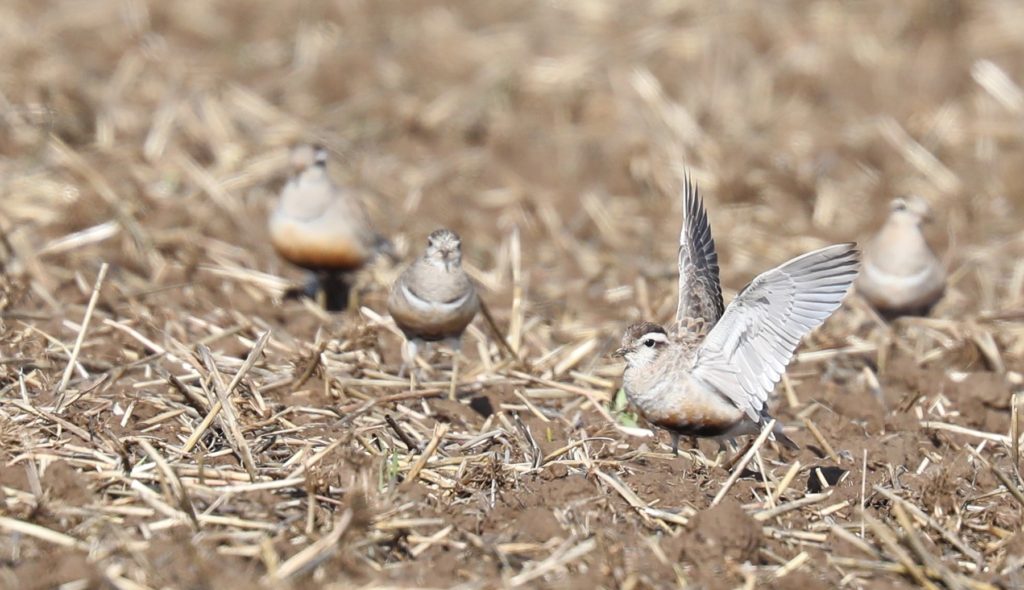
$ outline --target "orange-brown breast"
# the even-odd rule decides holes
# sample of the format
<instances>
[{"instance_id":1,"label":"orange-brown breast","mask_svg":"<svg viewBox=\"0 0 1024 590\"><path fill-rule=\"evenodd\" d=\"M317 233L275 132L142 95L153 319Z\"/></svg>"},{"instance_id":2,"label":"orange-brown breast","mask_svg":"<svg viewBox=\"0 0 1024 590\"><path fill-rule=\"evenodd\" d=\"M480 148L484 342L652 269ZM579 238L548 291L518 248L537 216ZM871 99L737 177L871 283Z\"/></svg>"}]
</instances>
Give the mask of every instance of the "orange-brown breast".
<instances>
[{"instance_id":1,"label":"orange-brown breast","mask_svg":"<svg viewBox=\"0 0 1024 590\"><path fill-rule=\"evenodd\" d=\"M335 235L327 235L321 232L310 231L293 223L285 222L273 226L271 232L271 242L281 256L295 265L312 270L336 270L341 271L354 270L363 266L369 258L370 250L351 236Z\"/></svg>"},{"instance_id":2,"label":"orange-brown breast","mask_svg":"<svg viewBox=\"0 0 1024 590\"><path fill-rule=\"evenodd\" d=\"M737 408L726 403L720 404L712 404L702 403L698 396L694 396L698 399L687 397L672 407L647 416L648 420L660 427L686 435L713 436L721 434L730 430L739 422L744 419L744 414Z\"/></svg>"}]
</instances>

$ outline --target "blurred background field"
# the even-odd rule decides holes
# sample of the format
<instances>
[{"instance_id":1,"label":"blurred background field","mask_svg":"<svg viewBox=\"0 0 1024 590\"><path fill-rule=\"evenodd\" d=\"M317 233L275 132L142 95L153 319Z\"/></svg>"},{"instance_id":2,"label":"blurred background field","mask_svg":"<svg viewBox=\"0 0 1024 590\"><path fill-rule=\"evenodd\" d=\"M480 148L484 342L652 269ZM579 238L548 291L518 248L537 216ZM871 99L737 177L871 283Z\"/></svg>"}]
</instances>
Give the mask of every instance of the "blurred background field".
<instances>
[{"instance_id":1,"label":"blurred background field","mask_svg":"<svg viewBox=\"0 0 1024 590\"><path fill-rule=\"evenodd\" d=\"M0 587L219 588L251 580L272 587L452 586L477 587L836 587L1017 587L1024 582L1021 484L1012 407L1024 360L1024 4L1010 1L804 2L339 0L335 2L9 0L0 8ZM721 505L708 507L730 473L686 454L674 459L661 438L630 437L610 424L604 409L617 390L622 367L608 357L627 323L640 317L664 321L673 314L681 176L688 167L704 192L717 242L727 300L758 272L830 241L864 240L884 217L891 197L914 192L930 201L937 217L928 234L950 270L950 289L931 317L883 324L855 297L804 345L779 392L778 413L803 449L797 454L761 450L757 477L740 478ZM267 241L266 214L287 174L288 146L314 140L332 150L334 178L360 193L380 231L392 237L403 261L417 254L428 232L445 225L461 233L468 267L524 365L511 362L479 320L466 336L458 402L447 399L450 372L439 368L417 393L395 377L400 340L384 315L386 288L401 268L383 261L359 275L359 309L337 316L281 294L303 274L279 259ZM102 263L109 263L95 305L88 306Z\"/></svg>"}]
</instances>

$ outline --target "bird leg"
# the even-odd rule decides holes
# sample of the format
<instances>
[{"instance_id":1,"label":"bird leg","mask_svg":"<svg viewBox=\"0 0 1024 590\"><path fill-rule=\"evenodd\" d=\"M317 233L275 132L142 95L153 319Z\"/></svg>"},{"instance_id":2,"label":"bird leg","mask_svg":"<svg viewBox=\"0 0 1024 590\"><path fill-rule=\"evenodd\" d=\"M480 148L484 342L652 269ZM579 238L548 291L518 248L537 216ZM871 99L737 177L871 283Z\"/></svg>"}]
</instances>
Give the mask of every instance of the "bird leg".
<instances>
[{"instance_id":1,"label":"bird leg","mask_svg":"<svg viewBox=\"0 0 1024 590\"><path fill-rule=\"evenodd\" d=\"M402 349L402 363L400 366L398 374L399 378L404 377L407 370L409 371L410 389L414 390L419 379L418 376L419 370L416 361L417 352L419 345L419 340L415 338L408 338L403 342Z\"/></svg>"},{"instance_id":2,"label":"bird leg","mask_svg":"<svg viewBox=\"0 0 1024 590\"><path fill-rule=\"evenodd\" d=\"M346 311L349 304L349 298L352 287L349 278L346 274L338 273L321 273L319 280L319 284L324 294L324 306L327 311Z\"/></svg>"},{"instance_id":3,"label":"bird leg","mask_svg":"<svg viewBox=\"0 0 1024 590\"><path fill-rule=\"evenodd\" d=\"M752 436L749 441L728 460L726 462L723 466L727 471L731 471L732 469L739 461L750 449L753 445L755 439ZM725 452L725 443L719 440L720 452ZM734 445L734 441L730 438L730 440Z\"/></svg>"},{"instance_id":4,"label":"bird leg","mask_svg":"<svg viewBox=\"0 0 1024 590\"><path fill-rule=\"evenodd\" d=\"M680 437L680 434L675 432L670 432L671 439L672 443L672 451L674 456L678 457L678 449Z\"/></svg>"},{"instance_id":5,"label":"bird leg","mask_svg":"<svg viewBox=\"0 0 1024 590\"><path fill-rule=\"evenodd\" d=\"M435 348L435 342L425 342L426 345L431 352L430 354L425 354L424 357L433 369L442 370L450 369L453 367L437 363L436 357L439 352L443 355L446 351L449 353L454 366L457 356L461 351L461 340L458 336L451 338L447 338L442 341L438 342Z\"/></svg>"},{"instance_id":6,"label":"bird leg","mask_svg":"<svg viewBox=\"0 0 1024 590\"><path fill-rule=\"evenodd\" d=\"M461 336L456 336L444 339L445 346L450 349L452 363L451 374L451 378L449 392L449 399L454 401L456 398L456 393L458 373L458 366L461 349Z\"/></svg>"},{"instance_id":7,"label":"bird leg","mask_svg":"<svg viewBox=\"0 0 1024 590\"><path fill-rule=\"evenodd\" d=\"M400 378L405 376L406 371L411 368L415 368L415 358L417 350L417 345L415 341L411 339L407 339L403 342L401 351L402 355L402 363L400 366L398 374Z\"/></svg>"},{"instance_id":8,"label":"bird leg","mask_svg":"<svg viewBox=\"0 0 1024 590\"><path fill-rule=\"evenodd\" d=\"M421 340L417 343L422 347L424 352L420 358L424 363L421 365L417 365L421 370L421 375L426 374L432 377L434 374L434 364L433 364L438 353L438 350L433 341L425 341Z\"/></svg>"},{"instance_id":9,"label":"bird leg","mask_svg":"<svg viewBox=\"0 0 1024 590\"><path fill-rule=\"evenodd\" d=\"M461 344L461 337L459 336L446 338L444 341L445 346L451 350L453 357L457 354L461 352L462 345Z\"/></svg>"},{"instance_id":10,"label":"bird leg","mask_svg":"<svg viewBox=\"0 0 1024 590\"><path fill-rule=\"evenodd\" d=\"M458 354L454 353L452 357L452 365L451 378L449 390L449 400L456 401L456 394L458 374Z\"/></svg>"}]
</instances>

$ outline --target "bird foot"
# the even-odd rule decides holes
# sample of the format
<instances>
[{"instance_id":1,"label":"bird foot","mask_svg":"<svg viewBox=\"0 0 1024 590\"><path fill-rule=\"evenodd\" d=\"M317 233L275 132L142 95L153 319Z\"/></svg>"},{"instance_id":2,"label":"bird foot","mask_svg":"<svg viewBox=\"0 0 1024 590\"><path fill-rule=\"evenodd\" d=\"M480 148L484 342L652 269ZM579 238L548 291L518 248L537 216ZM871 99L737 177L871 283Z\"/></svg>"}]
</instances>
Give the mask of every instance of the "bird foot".
<instances>
[{"instance_id":1,"label":"bird foot","mask_svg":"<svg viewBox=\"0 0 1024 590\"><path fill-rule=\"evenodd\" d=\"M723 468L727 471L731 471L735 466L750 449L753 445L754 440L752 437L742 448L738 450L723 464ZM722 453L726 452L726 445L721 442L719 452Z\"/></svg>"}]
</instances>

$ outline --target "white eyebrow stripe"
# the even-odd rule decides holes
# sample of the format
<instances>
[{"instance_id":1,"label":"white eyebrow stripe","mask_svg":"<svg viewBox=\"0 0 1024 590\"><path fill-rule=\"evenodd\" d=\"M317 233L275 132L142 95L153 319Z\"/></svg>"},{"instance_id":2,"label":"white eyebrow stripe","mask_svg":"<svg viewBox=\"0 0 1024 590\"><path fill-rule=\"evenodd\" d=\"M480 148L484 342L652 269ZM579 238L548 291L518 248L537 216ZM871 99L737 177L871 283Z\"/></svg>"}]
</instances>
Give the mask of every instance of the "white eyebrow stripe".
<instances>
[{"instance_id":1,"label":"white eyebrow stripe","mask_svg":"<svg viewBox=\"0 0 1024 590\"><path fill-rule=\"evenodd\" d=\"M651 339L660 342L668 342L668 339L665 333L659 332L650 332L643 335L639 340L644 340Z\"/></svg>"}]
</instances>

